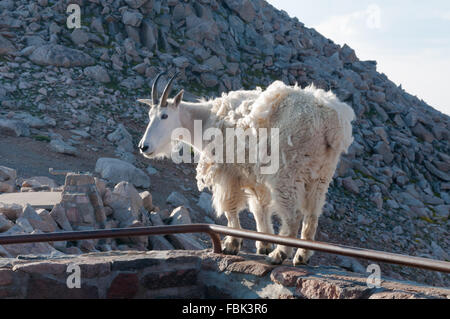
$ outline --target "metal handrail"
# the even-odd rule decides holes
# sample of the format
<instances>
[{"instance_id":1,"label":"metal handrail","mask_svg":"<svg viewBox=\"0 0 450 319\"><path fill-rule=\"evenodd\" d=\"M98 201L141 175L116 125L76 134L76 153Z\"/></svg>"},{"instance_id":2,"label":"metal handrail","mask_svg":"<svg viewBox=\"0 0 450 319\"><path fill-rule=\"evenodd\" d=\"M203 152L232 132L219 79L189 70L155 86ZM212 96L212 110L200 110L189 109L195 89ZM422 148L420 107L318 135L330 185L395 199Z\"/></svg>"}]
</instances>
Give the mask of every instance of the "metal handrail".
<instances>
[{"instance_id":1,"label":"metal handrail","mask_svg":"<svg viewBox=\"0 0 450 319\"><path fill-rule=\"evenodd\" d=\"M182 233L205 233L209 235L213 244L213 250L216 254L222 252L220 239L220 235L227 235L242 238L273 243L288 246L307 249L329 253L372 260L377 261L443 272L450 273L450 262L436 260L424 258L366 249L322 242L306 240L240 229L231 228L219 225L205 224L190 224L188 225L177 225L173 226L169 225L102 230L62 232L52 233L0 236L0 245L28 243L35 242L69 241L76 240L127 237L155 235L162 235Z\"/></svg>"}]
</instances>

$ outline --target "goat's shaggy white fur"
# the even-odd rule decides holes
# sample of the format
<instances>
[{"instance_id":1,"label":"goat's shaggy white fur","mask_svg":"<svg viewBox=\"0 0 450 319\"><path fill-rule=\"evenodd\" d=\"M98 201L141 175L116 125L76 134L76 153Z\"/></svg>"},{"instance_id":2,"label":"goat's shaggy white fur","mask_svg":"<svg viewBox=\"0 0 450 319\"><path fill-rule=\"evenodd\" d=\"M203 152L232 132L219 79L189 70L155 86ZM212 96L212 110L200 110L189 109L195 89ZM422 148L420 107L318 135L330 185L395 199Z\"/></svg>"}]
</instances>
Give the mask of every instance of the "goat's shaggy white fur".
<instances>
[{"instance_id":1,"label":"goat's shaggy white fur","mask_svg":"<svg viewBox=\"0 0 450 319\"><path fill-rule=\"evenodd\" d=\"M288 86L277 80L265 90L234 91L208 102L212 104L211 115L204 127L218 127L224 134L227 127L255 128L279 128L279 147L281 159L280 168L275 174L265 175L260 173L261 164L215 163L205 152L201 152L197 172L197 179L199 188L209 187L213 194L213 204L218 214L225 213L231 227L240 228L238 215L241 210L248 206L255 217L258 231L273 233L271 215L274 211L281 219L280 235L296 237L302 220L303 224L301 235L302 239L313 239L316 231L318 218L321 213L328 187L336 168L341 153L346 152L353 140L351 123L354 119L354 112L347 104L340 102L334 94L311 86L304 89ZM271 262L280 263L293 252L289 247L279 246L268 256ZM241 240L229 237L224 241L225 251L229 253L237 253L241 244ZM299 248L293 264L306 263L313 253ZM269 253L271 247L266 243L257 243L258 253Z\"/></svg>"}]
</instances>

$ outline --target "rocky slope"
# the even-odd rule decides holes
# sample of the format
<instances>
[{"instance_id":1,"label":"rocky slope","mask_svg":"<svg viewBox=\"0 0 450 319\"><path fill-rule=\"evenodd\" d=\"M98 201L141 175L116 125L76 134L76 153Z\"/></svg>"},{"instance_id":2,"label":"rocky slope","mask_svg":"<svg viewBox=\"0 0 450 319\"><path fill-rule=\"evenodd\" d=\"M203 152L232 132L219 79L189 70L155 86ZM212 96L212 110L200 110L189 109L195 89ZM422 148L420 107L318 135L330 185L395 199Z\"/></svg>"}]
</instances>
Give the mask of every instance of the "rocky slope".
<instances>
[{"instance_id":1,"label":"rocky slope","mask_svg":"<svg viewBox=\"0 0 450 319\"><path fill-rule=\"evenodd\" d=\"M186 88L188 98L217 95L222 92L242 88L264 87L276 79L305 86L313 83L319 87L332 90L355 110L358 119L354 124L355 141L348 154L342 160L331 188L320 224L318 240L334 242L444 260L448 260L449 244L450 177L449 118L405 91L376 70L376 61L360 61L350 46L341 47L261 0L203 0L197 1L157 0L26 1L1 0L0 5L0 165L18 169L21 178L47 174L48 166L94 171L98 157L114 156L144 170L140 186L150 187L155 202L164 209L168 195L177 190L183 205L190 206L193 212L205 212L191 217L196 222L212 221L207 194L196 191L192 165L176 166L168 161L150 162L137 156L135 146L146 124L146 108L135 101L148 96L152 78L162 70L176 70L181 73L175 88ZM389 276L444 286L450 286L449 275L384 265L381 270ZM82 28L73 30L66 27L68 3L78 3L81 7ZM17 179L0 173L0 192L18 191ZM311 262L315 264L340 263L333 257L317 253ZM254 228L254 220L245 212L242 217L243 227Z\"/></svg>"}]
</instances>

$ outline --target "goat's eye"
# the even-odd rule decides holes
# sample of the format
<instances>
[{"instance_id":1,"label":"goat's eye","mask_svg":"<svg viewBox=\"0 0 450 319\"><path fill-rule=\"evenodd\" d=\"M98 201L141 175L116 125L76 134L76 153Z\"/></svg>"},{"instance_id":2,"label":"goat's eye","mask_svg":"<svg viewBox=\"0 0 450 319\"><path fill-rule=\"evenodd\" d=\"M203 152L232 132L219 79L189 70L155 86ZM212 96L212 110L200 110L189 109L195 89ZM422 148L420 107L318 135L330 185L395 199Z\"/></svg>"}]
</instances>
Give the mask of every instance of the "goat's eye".
<instances>
[{"instance_id":1,"label":"goat's eye","mask_svg":"<svg viewBox=\"0 0 450 319\"><path fill-rule=\"evenodd\" d=\"M161 117L161 119L167 119L168 117L168 115L166 114L162 114Z\"/></svg>"}]
</instances>

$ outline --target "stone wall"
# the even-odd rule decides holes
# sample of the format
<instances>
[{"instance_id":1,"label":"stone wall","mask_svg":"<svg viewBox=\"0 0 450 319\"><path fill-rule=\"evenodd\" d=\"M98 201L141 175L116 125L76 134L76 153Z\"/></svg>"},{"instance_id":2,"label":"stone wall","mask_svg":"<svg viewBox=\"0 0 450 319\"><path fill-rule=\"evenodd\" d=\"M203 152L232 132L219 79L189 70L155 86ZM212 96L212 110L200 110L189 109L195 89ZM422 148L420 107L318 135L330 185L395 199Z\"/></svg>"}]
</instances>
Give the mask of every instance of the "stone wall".
<instances>
[{"instance_id":1,"label":"stone wall","mask_svg":"<svg viewBox=\"0 0 450 319\"><path fill-rule=\"evenodd\" d=\"M28 257L24 259L0 258L0 298L233 298L342 299L361 299L450 298L450 289L422 286L412 283L399 282L382 278L381 288L369 288L366 284L366 276L342 271L332 267L306 267L275 266L266 264L261 256L253 255L231 256L216 254L206 250L200 251L173 251L121 252L93 253L82 255L48 259ZM69 265L78 265L80 272L80 288L69 289L67 285L75 273L70 269Z\"/></svg>"}]
</instances>

